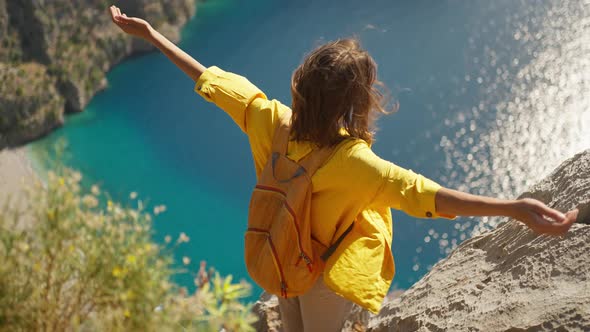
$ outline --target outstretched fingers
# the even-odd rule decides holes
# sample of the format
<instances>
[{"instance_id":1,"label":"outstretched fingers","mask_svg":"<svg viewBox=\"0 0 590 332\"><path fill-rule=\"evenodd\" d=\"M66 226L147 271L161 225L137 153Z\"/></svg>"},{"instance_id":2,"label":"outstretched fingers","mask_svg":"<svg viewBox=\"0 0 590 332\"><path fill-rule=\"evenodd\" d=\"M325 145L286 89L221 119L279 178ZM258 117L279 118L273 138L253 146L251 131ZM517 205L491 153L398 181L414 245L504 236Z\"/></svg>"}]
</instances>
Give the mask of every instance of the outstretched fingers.
<instances>
[{"instance_id":1,"label":"outstretched fingers","mask_svg":"<svg viewBox=\"0 0 590 332\"><path fill-rule=\"evenodd\" d=\"M114 23L120 26L125 23L123 19L124 17L121 13L120 9L114 5L110 7L111 18Z\"/></svg>"},{"instance_id":2,"label":"outstretched fingers","mask_svg":"<svg viewBox=\"0 0 590 332\"><path fill-rule=\"evenodd\" d=\"M571 227L571 225L577 221L577 219L579 211L577 208L566 213L565 217L566 217L564 221L562 223L563 225L567 225L567 228Z\"/></svg>"},{"instance_id":3,"label":"outstretched fingers","mask_svg":"<svg viewBox=\"0 0 590 332\"><path fill-rule=\"evenodd\" d=\"M111 18L114 23L117 23L116 18L118 15L117 9L114 5L109 8L111 14Z\"/></svg>"},{"instance_id":4,"label":"outstretched fingers","mask_svg":"<svg viewBox=\"0 0 590 332\"><path fill-rule=\"evenodd\" d=\"M544 204L540 203L541 204L536 205L536 212L542 215L550 218L559 223L563 222L564 221L566 217L564 214L557 210L553 209L549 207Z\"/></svg>"},{"instance_id":5,"label":"outstretched fingers","mask_svg":"<svg viewBox=\"0 0 590 332\"><path fill-rule=\"evenodd\" d=\"M126 23L125 21L131 20L126 15L121 12L120 8L117 7L113 5L109 7L111 15L112 21L117 24Z\"/></svg>"},{"instance_id":6,"label":"outstretched fingers","mask_svg":"<svg viewBox=\"0 0 590 332\"><path fill-rule=\"evenodd\" d=\"M538 233L554 235L561 235L565 234L576 220L578 214L578 210L572 210L567 213L562 220L554 222L545 218L542 214L535 216L535 220L533 230Z\"/></svg>"}]
</instances>

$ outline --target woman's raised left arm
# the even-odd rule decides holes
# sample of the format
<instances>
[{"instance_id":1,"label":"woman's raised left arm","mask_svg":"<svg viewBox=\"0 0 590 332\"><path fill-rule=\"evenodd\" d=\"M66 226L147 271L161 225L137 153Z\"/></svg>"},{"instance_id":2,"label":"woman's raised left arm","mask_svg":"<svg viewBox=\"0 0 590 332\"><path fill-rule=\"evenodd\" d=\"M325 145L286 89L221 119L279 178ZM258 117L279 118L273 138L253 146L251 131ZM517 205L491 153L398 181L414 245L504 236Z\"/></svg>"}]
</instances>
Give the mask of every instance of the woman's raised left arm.
<instances>
[{"instance_id":1,"label":"woman's raised left arm","mask_svg":"<svg viewBox=\"0 0 590 332\"><path fill-rule=\"evenodd\" d=\"M543 203L537 200L528 198L516 200L506 200L470 194L446 188L441 188L436 194L435 199L436 211L440 214L444 214L462 216L509 216L522 222L534 231L541 234L560 235L565 234L577 218L578 210L572 210L564 214L554 209L548 207Z\"/></svg>"}]
</instances>

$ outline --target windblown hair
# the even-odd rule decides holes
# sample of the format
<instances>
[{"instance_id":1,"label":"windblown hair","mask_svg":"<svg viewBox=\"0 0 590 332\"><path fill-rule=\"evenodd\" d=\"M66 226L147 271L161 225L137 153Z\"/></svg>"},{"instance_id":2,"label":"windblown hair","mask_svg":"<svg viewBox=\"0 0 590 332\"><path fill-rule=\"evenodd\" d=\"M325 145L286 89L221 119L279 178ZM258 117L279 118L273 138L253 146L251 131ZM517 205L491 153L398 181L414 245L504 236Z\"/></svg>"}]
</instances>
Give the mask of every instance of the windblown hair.
<instances>
[{"instance_id":1,"label":"windblown hair","mask_svg":"<svg viewBox=\"0 0 590 332\"><path fill-rule=\"evenodd\" d=\"M292 130L293 138L298 141L310 141L321 147L335 145L347 136L364 139L369 144L373 143L374 129L373 125L377 115L381 113L386 114L384 97L377 87L383 87L382 83L377 80L377 65L369 53L361 48L358 41L354 39L342 39L322 45L310 53L299 67L294 72L291 83L292 101ZM348 133L340 132L343 127ZM396 103L393 112L399 107Z\"/></svg>"}]
</instances>

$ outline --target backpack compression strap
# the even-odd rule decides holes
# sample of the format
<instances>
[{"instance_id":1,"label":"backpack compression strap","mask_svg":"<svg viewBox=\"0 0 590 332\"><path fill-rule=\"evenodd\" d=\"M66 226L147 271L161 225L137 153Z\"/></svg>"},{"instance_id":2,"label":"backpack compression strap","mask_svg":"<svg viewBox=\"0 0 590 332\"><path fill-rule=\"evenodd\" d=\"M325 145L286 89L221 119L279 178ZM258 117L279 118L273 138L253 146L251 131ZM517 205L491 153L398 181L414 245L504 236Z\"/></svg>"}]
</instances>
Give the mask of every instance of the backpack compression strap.
<instances>
[{"instance_id":1,"label":"backpack compression strap","mask_svg":"<svg viewBox=\"0 0 590 332\"><path fill-rule=\"evenodd\" d=\"M287 111L279 117L272 143L272 154L277 153L280 155L286 156L287 152L290 133L290 127L291 111Z\"/></svg>"},{"instance_id":2,"label":"backpack compression strap","mask_svg":"<svg viewBox=\"0 0 590 332\"><path fill-rule=\"evenodd\" d=\"M325 262L329 259L343 240L346 236L347 235L349 234L353 227L355 222L353 220L353 222L337 240L321 255L321 259Z\"/></svg>"},{"instance_id":3,"label":"backpack compression strap","mask_svg":"<svg viewBox=\"0 0 590 332\"><path fill-rule=\"evenodd\" d=\"M290 134L290 124L291 110L282 114L278 121L272 143L271 164L272 170L272 174L276 181L282 183L286 183L306 173L305 168L301 166L290 176L286 178L280 179L275 175L275 169L277 160L282 156L286 159Z\"/></svg>"}]
</instances>

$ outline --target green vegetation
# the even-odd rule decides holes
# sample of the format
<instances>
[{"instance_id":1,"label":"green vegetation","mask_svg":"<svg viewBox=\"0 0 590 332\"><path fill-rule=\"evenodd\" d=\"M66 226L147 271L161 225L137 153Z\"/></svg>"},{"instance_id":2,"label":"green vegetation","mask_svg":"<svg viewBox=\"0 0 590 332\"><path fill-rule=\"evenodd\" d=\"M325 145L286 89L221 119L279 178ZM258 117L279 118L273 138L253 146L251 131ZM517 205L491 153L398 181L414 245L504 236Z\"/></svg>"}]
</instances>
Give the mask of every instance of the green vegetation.
<instances>
[{"instance_id":1,"label":"green vegetation","mask_svg":"<svg viewBox=\"0 0 590 332\"><path fill-rule=\"evenodd\" d=\"M105 71L134 51L132 39L120 32L111 22L106 10L111 3L100 0L76 1L55 0L51 1L33 1L27 0L14 11L7 11L13 7L0 5L0 97L0 107L8 110L10 114L2 120L6 129L0 142L0 148L10 145L20 145L48 132L61 124L66 105L73 111L82 111L94 94L104 86ZM193 0L137 0L126 5L130 11L140 14L158 28L163 25L172 30L178 29L195 11ZM59 113L54 122L44 121L47 111ZM29 119L23 120L22 114Z\"/></svg>"},{"instance_id":2,"label":"green vegetation","mask_svg":"<svg viewBox=\"0 0 590 332\"><path fill-rule=\"evenodd\" d=\"M0 331L220 331L252 331L251 323L255 321L250 305L245 305L238 301L248 295L251 287L245 283L232 283L231 276L224 278L211 270L207 271L204 262L195 276L196 291L192 294L169 281L173 273L188 273L174 269L172 250L190 239L182 232L176 239L167 236L165 245L158 245L152 241L152 216L134 192L130 194L134 207L124 207L112 201L95 185L88 191L80 187L82 175L72 170L64 169L56 174L50 173L45 184L37 183L28 190L26 205L6 203L0 214L0 313ZM154 208L154 216L166 209L162 205ZM191 260L186 256L183 261L187 267Z\"/></svg>"}]
</instances>

